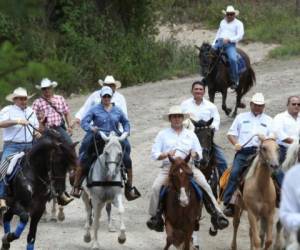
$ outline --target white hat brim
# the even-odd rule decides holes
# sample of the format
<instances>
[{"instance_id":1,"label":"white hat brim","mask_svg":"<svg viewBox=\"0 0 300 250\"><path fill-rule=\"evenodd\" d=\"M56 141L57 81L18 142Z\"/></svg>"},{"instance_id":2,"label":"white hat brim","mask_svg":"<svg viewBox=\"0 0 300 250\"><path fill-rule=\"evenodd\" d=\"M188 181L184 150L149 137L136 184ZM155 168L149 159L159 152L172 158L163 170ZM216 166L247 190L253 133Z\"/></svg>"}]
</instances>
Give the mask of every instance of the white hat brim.
<instances>
[{"instance_id":1,"label":"white hat brim","mask_svg":"<svg viewBox=\"0 0 300 250\"><path fill-rule=\"evenodd\" d=\"M176 114L176 113L171 113L173 114L169 114L163 115L163 120L168 121L169 121L169 116L172 115L176 115ZM185 120L190 118L190 115L188 114L178 113L177 114L181 115L183 115L183 119Z\"/></svg>"},{"instance_id":2,"label":"white hat brim","mask_svg":"<svg viewBox=\"0 0 300 250\"><path fill-rule=\"evenodd\" d=\"M236 17L237 16L238 16L240 12L238 11L240 10L235 10L234 12ZM222 10L222 13L225 15L228 13L224 10Z\"/></svg>"},{"instance_id":3,"label":"white hat brim","mask_svg":"<svg viewBox=\"0 0 300 250\"><path fill-rule=\"evenodd\" d=\"M20 95L16 95L12 93L13 94L10 94L6 96L6 100L10 102L14 102L14 98L19 97L27 97L27 99L29 99L33 97L35 95L33 94L29 96Z\"/></svg>"},{"instance_id":4,"label":"white hat brim","mask_svg":"<svg viewBox=\"0 0 300 250\"><path fill-rule=\"evenodd\" d=\"M42 87L44 88L53 87L51 88L56 88L58 84L57 82L52 82L50 86L46 87ZM39 85L35 85L36 89L42 90L41 89L43 88Z\"/></svg>"},{"instance_id":5,"label":"white hat brim","mask_svg":"<svg viewBox=\"0 0 300 250\"><path fill-rule=\"evenodd\" d=\"M116 86L116 90L117 89L121 88L122 84L121 86L121 82L116 80L114 83L105 83L103 80L99 79L98 82L98 84L102 87L106 85L107 84L114 84Z\"/></svg>"}]
</instances>

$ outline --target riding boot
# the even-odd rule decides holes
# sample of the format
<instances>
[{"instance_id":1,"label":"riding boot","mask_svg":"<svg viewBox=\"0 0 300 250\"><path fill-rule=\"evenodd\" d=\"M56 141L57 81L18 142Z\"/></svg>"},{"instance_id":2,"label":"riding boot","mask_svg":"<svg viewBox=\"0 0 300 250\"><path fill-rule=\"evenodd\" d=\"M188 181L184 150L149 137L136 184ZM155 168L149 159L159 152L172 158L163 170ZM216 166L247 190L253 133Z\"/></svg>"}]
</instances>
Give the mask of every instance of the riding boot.
<instances>
[{"instance_id":1,"label":"riding boot","mask_svg":"<svg viewBox=\"0 0 300 250\"><path fill-rule=\"evenodd\" d=\"M132 186L133 175L132 172L132 168L128 169L127 170L127 180L125 184L125 196L128 201L134 200L140 197L140 194L135 187Z\"/></svg>"},{"instance_id":2,"label":"riding boot","mask_svg":"<svg viewBox=\"0 0 300 250\"><path fill-rule=\"evenodd\" d=\"M219 211L216 208L208 195L204 192L204 204L207 211L211 216L211 222L214 226L215 228L222 229L226 228L229 224L229 222L227 218Z\"/></svg>"},{"instance_id":3,"label":"riding boot","mask_svg":"<svg viewBox=\"0 0 300 250\"><path fill-rule=\"evenodd\" d=\"M156 215L150 218L146 223L147 227L151 230L154 230L158 232L163 232L164 230L164 221L162 217L163 211L163 203L160 199L156 213Z\"/></svg>"},{"instance_id":4,"label":"riding boot","mask_svg":"<svg viewBox=\"0 0 300 250\"><path fill-rule=\"evenodd\" d=\"M0 212L3 213L7 210L6 199L5 201L6 193L6 186L3 179L2 181L1 179L0 184Z\"/></svg>"},{"instance_id":5,"label":"riding boot","mask_svg":"<svg viewBox=\"0 0 300 250\"><path fill-rule=\"evenodd\" d=\"M85 177L84 170L83 168L79 166L79 167L76 168L75 173L75 177L74 184L72 190L70 194L75 197L78 198L80 198L82 191L82 183Z\"/></svg>"}]
</instances>

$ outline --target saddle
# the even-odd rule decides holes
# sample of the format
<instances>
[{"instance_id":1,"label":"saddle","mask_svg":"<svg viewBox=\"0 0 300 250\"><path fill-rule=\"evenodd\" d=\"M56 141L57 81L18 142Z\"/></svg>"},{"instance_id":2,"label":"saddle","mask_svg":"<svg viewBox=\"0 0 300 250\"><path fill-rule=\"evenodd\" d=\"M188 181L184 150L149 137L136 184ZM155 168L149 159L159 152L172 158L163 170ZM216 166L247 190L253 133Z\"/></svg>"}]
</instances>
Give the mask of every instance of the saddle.
<instances>
[{"instance_id":1,"label":"saddle","mask_svg":"<svg viewBox=\"0 0 300 250\"><path fill-rule=\"evenodd\" d=\"M18 152L20 153L15 153L10 155L3 161L2 162L0 166L0 180L7 178L7 181L10 181L15 175L17 173L20 166L20 163L22 159L25 154L24 152Z\"/></svg>"},{"instance_id":2,"label":"saddle","mask_svg":"<svg viewBox=\"0 0 300 250\"><path fill-rule=\"evenodd\" d=\"M244 72L245 72L247 68L246 61L242 56L242 55L237 52L237 60L238 70L238 74L240 75ZM221 61L228 67L230 67L230 63L228 59L228 57L226 53L227 52L222 52L221 55Z\"/></svg>"}]
</instances>

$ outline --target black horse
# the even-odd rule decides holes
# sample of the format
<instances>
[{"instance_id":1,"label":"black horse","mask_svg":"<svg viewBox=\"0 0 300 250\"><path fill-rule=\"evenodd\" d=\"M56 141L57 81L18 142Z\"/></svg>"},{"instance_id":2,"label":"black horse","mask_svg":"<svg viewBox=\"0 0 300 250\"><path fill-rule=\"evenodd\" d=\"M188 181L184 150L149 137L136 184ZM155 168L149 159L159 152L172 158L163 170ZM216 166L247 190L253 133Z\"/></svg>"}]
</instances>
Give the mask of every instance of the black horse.
<instances>
[{"instance_id":1,"label":"black horse","mask_svg":"<svg viewBox=\"0 0 300 250\"><path fill-rule=\"evenodd\" d=\"M218 170L216 166L217 162L216 161L214 146L214 129L209 126L213 123L213 118L209 119L211 120L205 121L201 120L196 122L196 121L191 120L195 127L194 131L197 136L202 148L202 159L198 167L204 175L206 179L210 185L214 195L217 199L218 196L219 184L219 174ZM209 231L210 235L215 236L217 233L217 229L212 225ZM207 211L210 211L211 209L208 202L204 202Z\"/></svg>"},{"instance_id":2,"label":"black horse","mask_svg":"<svg viewBox=\"0 0 300 250\"><path fill-rule=\"evenodd\" d=\"M195 46L199 51L199 56L201 71L201 73L204 77L206 83L208 87L208 92L210 101L214 103L215 93L220 91L222 95L222 108L227 115L231 114L231 109L227 107L226 102L227 94L227 90L230 85L229 66L227 62L225 53L221 51L216 52L209 43L203 43L201 47ZM255 74L251 66L249 57L245 52L238 48L237 51L244 59L246 64L246 69L240 76L239 84L236 90L236 102L234 110L231 116L236 116L237 112L237 108L245 108L245 105L241 101L242 98L253 86L256 80Z\"/></svg>"},{"instance_id":3,"label":"black horse","mask_svg":"<svg viewBox=\"0 0 300 250\"><path fill-rule=\"evenodd\" d=\"M75 150L67 144L62 142L56 131L51 130L47 130L43 135L33 146L31 150L24 155L18 166L19 169L14 178L10 181L7 201L8 209L3 216L4 235L2 239L2 246L1 250L6 250L10 248L10 243L20 237L30 217L30 227L27 239L27 250L33 250L36 237L37 225L45 209L46 202L55 195L64 192L65 186L66 172L72 167L76 165L76 157ZM16 229L13 233L9 225L13 215L17 215L20 219Z\"/></svg>"}]
</instances>

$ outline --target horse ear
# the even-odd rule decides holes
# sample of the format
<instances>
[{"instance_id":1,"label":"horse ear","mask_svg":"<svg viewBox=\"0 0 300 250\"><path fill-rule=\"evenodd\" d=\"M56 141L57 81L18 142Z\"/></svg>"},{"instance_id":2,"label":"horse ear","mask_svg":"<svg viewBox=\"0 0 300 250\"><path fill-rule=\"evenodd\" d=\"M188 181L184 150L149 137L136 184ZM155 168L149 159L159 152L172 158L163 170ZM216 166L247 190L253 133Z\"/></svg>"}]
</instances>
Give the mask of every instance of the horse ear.
<instances>
[{"instance_id":1,"label":"horse ear","mask_svg":"<svg viewBox=\"0 0 300 250\"><path fill-rule=\"evenodd\" d=\"M213 117L207 121L207 126L210 126L213 122L214 118Z\"/></svg>"},{"instance_id":2,"label":"horse ear","mask_svg":"<svg viewBox=\"0 0 300 250\"><path fill-rule=\"evenodd\" d=\"M175 159L169 155L168 154L168 158L171 163L174 163L175 161Z\"/></svg>"},{"instance_id":3,"label":"horse ear","mask_svg":"<svg viewBox=\"0 0 300 250\"><path fill-rule=\"evenodd\" d=\"M258 137L261 142L265 140L266 139L265 135L261 134L257 134Z\"/></svg>"},{"instance_id":4,"label":"horse ear","mask_svg":"<svg viewBox=\"0 0 300 250\"><path fill-rule=\"evenodd\" d=\"M184 160L187 164L189 162L191 157L191 153L189 153Z\"/></svg>"},{"instance_id":5,"label":"horse ear","mask_svg":"<svg viewBox=\"0 0 300 250\"><path fill-rule=\"evenodd\" d=\"M105 132L104 134L101 130L99 133L101 137L105 142L109 141L110 138L105 135Z\"/></svg>"}]
</instances>

